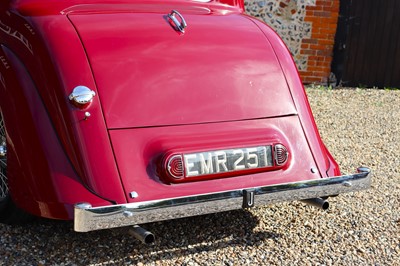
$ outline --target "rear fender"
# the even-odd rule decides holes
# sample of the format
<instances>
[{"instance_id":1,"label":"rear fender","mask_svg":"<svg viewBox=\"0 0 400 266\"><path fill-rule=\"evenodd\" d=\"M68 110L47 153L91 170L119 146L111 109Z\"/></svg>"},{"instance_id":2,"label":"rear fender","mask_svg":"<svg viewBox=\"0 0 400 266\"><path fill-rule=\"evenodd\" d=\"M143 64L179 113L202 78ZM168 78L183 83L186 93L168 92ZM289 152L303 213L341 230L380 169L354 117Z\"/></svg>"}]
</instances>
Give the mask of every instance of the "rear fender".
<instances>
[{"instance_id":1,"label":"rear fender","mask_svg":"<svg viewBox=\"0 0 400 266\"><path fill-rule=\"evenodd\" d=\"M7 136L7 172L11 197L17 206L33 214L48 218L67 219L73 219L73 205L78 202L83 201L95 202L100 205L109 204L88 191L82 184L64 151L33 81L26 68L14 53L2 45L0 52L0 58L2 62L0 66L0 104L6 126Z\"/></svg>"},{"instance_id":2,"label":"rear fender","mask_svg":"<svg viewBox=\"0 0 400 266\"><path fill-rule=\"evenodd\" d=\"M0 13L2 26L9 30L0 32L1 43L7 47L12 47L12 55L7 55L9 61L20 58L24 65L23 67L32 81L45 109L62 147L78 176L86 187L108 201L122 203L126 201L112 150L99 99L95 98L89 109L81 110L69 103L68 96L76 86L83 85L96 91L96 87L88 60L78 35L66 16L62 15L48 15L28 17L24 17L17 13L9 12L5 14ZM88 122L84 120L87 110L92 115ZM14 31L23 38L14 38ZM16 73L16 79L20 79L20 73Z\"/></svg>"},{"instance_id":3,"label":"rear fender","mask_svg":"<svg viewBox=\"0 0 400 266\"><path fill-rule=\"evenodd\" d=\"M96 86L87 56L75 29L66 16L59 15L33 17L32 26L36 31L36 35L40 36L45 47L39 47L41 55L40 56L45 74L38 79L38 89L49 112L50 117L60 138L62 144L83 182L92 190L102 197L114 202L125 203L126 201L107 130L99 97L95 97L89 108L79 109L69 103L68 97L75 87L80 85L87 86L98 94ZM85 117L85 112L90 112L91 116L86 122ZM54 79L48 84L47 79ZM54 28L63 30L55 31ZM29 70L34 69L29 66Z\"/></svg>"}]
</instances>

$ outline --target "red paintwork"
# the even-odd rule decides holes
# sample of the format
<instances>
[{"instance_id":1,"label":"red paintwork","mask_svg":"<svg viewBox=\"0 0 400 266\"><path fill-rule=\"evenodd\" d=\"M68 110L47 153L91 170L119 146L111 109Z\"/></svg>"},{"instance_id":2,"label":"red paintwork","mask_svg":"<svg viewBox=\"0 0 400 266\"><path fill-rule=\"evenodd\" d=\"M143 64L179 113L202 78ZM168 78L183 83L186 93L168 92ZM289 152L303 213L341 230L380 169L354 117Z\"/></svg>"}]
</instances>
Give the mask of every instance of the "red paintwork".
<instances>
[{"instance_id":1,"label":"red paintwork","mask_svg":"<svg viewBox=\"0 0 400 266\"><path fill-rule=\"evenodd\" d=\"M135 191L141 196L130 202L188 195L192 193L205 193L238 188L259 186L299 180L307 180L320 177L320 174L312 174L310 170L315 164L304 137L298 137L301 129L297 115L279 118L206 124L185 126L120 130L111 130L110 134L122 179L127 192ZM261 143L268 143L276 138L290 150L291 154L290 163L280 170L262 173L188 183L170 185L159 180L159 176L156 172L157 166L163 155L178 148L184 147L193 150L214 150L234 146L250 146ZM136 142L131 142L132 138ZM128 142L132 144L126 146Z\"/></svg>"},{"instance_id":2,"label":"red paintwork","mask_svg":"<svg viewBox=\"0 0 400 266\"><path fill-rule=\"evenodd\" d=\"M87 51L96 81L108 128L127 128L148 126L179 125L262 118L294 114L296 110L279 64L272 48L258 28L246 17L235 14L220 16L206 16L182 11L183 16L190 23L185 34L179 37L162 15L168 13L167 9L160 14L138 13L82 15L71 15L70 19L77 29ZM161 116L155 110L163 111Z\"/></svg>"},{"instance_id":3,"label":"red paintwork","mask_svg":"<svg viewBox=\"0 0 400 266\"><path fill-rule=\"evenodd\" d=\"M60 219L73 219L72 206L78 202L90 202L95 206L165 198L318 178L339 174L337 165L321 141L303 88L292 59L283 43L269 27L243 14L243 1L238 0L203 3L194 1L76 0L7 0L0 3L0 108L4 116L8 137L8 173L12 197L18 206L36 215ZM201 151L266 143L278 140L290 150L290 161L284 168L273 171L171 185L161 178L160 162L166 154L179 150ZM78 84L86 86L97 92L93 102L88 108L81 110L71 105L67 97ZM166 16L173 9L180 11L188 23L185 34L179 34L170 26ZM140 196L133 200L128 195L135 190ZM320 173L311 174L310 167L318 167ZM88 120L84 120L85 111L92 113Z\"/></svg>"}]
</instances>

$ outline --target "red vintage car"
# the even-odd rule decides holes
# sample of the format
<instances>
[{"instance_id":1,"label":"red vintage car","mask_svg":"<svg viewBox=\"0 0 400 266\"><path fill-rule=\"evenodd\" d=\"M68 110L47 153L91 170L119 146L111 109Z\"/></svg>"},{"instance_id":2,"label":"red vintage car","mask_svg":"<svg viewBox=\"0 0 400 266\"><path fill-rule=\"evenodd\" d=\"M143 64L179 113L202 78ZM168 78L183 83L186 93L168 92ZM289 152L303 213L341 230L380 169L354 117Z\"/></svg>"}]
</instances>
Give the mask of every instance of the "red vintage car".
<instances>
[{"instance_id":1,"label":"red vintage car","mask_svg":"<svg viewBox=\"0 0 400 266\"><path fill-rule=\"evenodd\" d=\"M243 0L2 0L0 6L0 171L0 220L5 223L23 222L27 217L27 213L47 218L73 220L75 231L83 232L224 211L283 201L303 200L326 209L328 205L325 199L329 196L369 188L371 172L365 166L352 175L341 175L338 166L320 139L305 92L290 54L280 38L265 24L244 14Z\"/></svg>"}]
</instances>

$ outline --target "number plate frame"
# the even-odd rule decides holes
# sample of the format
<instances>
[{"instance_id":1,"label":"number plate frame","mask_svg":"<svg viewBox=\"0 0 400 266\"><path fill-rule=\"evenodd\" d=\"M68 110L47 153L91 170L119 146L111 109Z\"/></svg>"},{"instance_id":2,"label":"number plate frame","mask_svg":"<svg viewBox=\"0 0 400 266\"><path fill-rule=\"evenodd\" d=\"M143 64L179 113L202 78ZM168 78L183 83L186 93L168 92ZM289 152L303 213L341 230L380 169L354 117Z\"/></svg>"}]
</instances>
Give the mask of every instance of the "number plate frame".
<instances>
[{"instance_id":1,"label":"number plate frame","mask_svg":"<svg viewBox=\"0 0 400 266\"><path fill-rule=\"evenodd\" d=\"M225 149L183 150L177 150L168 152L163 157L161 165L162 169L159 173L161 178L169 183L179 183L229 177L252 174L283 169L287 168L290 160L290 153L286 146L280 142L266 142L269 144L252 144L245 146Z\"/></svg>"}]
</instances>

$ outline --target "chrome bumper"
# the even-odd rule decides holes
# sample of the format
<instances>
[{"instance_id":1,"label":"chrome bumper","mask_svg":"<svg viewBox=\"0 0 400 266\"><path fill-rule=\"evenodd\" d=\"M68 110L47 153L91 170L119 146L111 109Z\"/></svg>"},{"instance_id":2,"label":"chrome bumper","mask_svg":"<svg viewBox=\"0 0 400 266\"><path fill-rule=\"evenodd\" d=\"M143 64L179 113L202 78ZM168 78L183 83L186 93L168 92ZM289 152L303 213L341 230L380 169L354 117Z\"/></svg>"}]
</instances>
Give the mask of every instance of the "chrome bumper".
<instances>
[{"instance_id":1,"label":"chrome bumper","mask_svg":"<svg viewBox=\"0 0 400 266\"><path fill-rule=\"evenodd\" d=\"M242 208L246 193L254 193L254 203L257 205L263 205L286 201L290 201L314 198L335 195L343 193L361 190L369 188L371 180L370 169L365 167L361 167L356 174L291 183L221 192L184 197L158 200L117 205L113 205L98 207L93 207L88 203L80 203L75 205L74 216L74 230L78 232L86 232L95 230L119 227L171 219L214 213L238 209Z\"/></svg>"}]
</instances>

